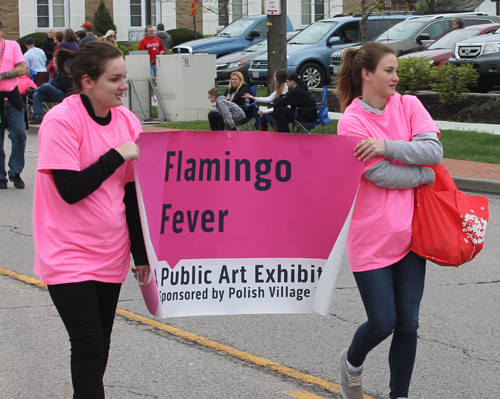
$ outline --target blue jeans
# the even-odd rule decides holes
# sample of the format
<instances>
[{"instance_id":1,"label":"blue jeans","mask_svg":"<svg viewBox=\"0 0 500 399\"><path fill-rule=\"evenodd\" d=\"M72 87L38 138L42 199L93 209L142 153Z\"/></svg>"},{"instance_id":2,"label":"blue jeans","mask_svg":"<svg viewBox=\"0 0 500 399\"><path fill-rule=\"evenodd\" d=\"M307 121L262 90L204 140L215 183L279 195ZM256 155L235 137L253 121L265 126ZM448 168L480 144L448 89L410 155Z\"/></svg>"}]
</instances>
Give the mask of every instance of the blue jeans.
<instances>
[{"instance_id":1,"label":"blue jeans","mask_svg":"<svg viewBox=\"0 0 500 399\"><path fill-rule=\"evenodd\" d=\"M4 149L5 129L6 127L9 132L8 136L11 141L11 153L8 164L9 168L8 175L21 174L24 168L25 162L26 135L25 130L24 109L19 110L11 105L7 99L4 103L4 112L2 116L2 120L0 126L0 180L7 181L7 175L5 165L5 158L6 158Z\"/></svg>"},{"instance_id":2,"label":"blue jeans","mask_svg":"<svg viewBox=\"0 0 500 399\"><path fill-rule=\"evenodd\" d=\"M157 76L156 68L156 64L154 65L150 65L150 70L151 76L152 78Z\"/></svg>"},{"instance_id":3,"label":"blue jeans","mask_svg":"<svg viewBox=\"0 0 500 399\"><path fill-rule=\"evenodd\" d=\"M389 355L390 377L390 398L407 397L416 354L419 307L424 290L425 274L425 259L410 251L405 257L395 264L379 269L363 272L355 272L354 276L366 311L368 320L358 328L349 347L348 358L349 363L354 366L361 366L369 352L393 333Z\"/></svg>"},{"instance_id":4,"label":"blue jeans","mask_svg":"<svg viewBox=\"0 0 500 399\"><path fill-rule=\"evenodd\" d=\"M37 89L33 95L33 108L35 116L43 117L44 113L43 110L43 106L42 102L59 102L63 100L65 96L63 91L59 90L54 86L49 83L45 83Z\"/></svg>"},{"instance_id":5,"label":"blue jeans","mask_svg":"<svg viewBox=\"0 0 500 399\"><path fill-rule=\"evenodd\" d=\"M277 125L274 112L272 112L263 115L266 120L267 123L273 127Z\"/></svg>"}]
</instances>

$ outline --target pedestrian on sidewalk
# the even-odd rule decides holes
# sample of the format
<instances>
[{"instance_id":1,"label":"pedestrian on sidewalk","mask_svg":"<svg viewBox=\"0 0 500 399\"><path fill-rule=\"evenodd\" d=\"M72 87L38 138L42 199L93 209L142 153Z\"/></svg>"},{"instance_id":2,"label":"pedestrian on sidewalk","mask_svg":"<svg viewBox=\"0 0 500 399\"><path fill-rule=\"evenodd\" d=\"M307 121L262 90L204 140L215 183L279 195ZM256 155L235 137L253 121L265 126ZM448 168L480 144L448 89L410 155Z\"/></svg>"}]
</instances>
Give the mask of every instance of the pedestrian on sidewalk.
<instances>
[{"instance_id":1,"label":"pedestrian on sidewalk","mask_svg":"<svg viewBox=\"0 0 500 399\"><path fill-rule=\"evenodd\" d=\"M133 171L133 161L139 159L139 149L135 141L142 130L140 122L134 114L122 106L124 93L128 88L125 78L126 68L121 50L102 41L93 41L73 52L63 49L57 50L57 68L71 75L77 94L70 96L47 113L39 131L39 152L34 195L34 210L35 272L45 284L69 334L71 345L71 372L75 399L101 399L105 398L103 380L109 353L110 340L120 289L129 269L131 251L136 267L131 270L142 285L148 282L150 271L141 228Z\"/></svg>"},{"instance_id":2,"label":"pedestrian on sidewalk","mask_svg":"<svg viewBox=\"0 0 500 399\"><path fill-rule=\"evenodd\" d=\"M424 288L426 260L410 251L412 236L412 222L414 202L414 187L424 184L434 185L435 176L432 169L418 166L439 164L442 158L442 146L438 138L439 130L427 111L415 96L402 96L395 91L399 79L397 75L398 64L395 51L387 45L377 42L368 42L359 49L349 48L343 53L337 90L344 113L338 124L338 134L363 138L354 148L354 155L365 163L347 240L347 254L368 318L356 331L349 347L341 353L340 372L340 384L343 397L347 399L364 399L361 378L364 360L370 351L392 334L392 339L389 354L390 378L390 399L407 398L416 352L419 307Z\"/></svg>"},{"instance_id":3,"label":"pedestrian on sidewalk","mask_svg":"<svg viewBox=\"0 0 500 399\"><path fill-rule=\"evenodd\" d=\"M0 20L0 189L6 189L8 180L12 181L17 189L24 189L25 185L20 176L24 168L25 162L25 155L26 139L24 114L25 112L24 103L18 88L18 78L26 73L26 67L25 60L20 47L16 41L3 39L4 30L2 22ZM11 154L8 163L9 168L8 175L4 164L6 158L4 149L5 129L9 131L8 137L11 141Z\"/></svg>"}]
</instances>

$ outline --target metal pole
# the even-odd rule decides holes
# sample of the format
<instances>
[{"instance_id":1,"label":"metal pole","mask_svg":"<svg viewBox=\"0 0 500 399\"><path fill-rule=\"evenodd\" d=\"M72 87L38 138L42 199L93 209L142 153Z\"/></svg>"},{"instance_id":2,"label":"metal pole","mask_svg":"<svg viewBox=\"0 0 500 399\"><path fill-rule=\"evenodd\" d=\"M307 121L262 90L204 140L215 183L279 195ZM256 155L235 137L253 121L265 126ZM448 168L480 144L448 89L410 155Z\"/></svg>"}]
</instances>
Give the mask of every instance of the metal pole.
<instances>
[{"instance_id":1,"label":"metal pole","mask_svg":"<svg viewBox=\"0 0 500 399\"><path fill-rule=\"evenodd\" d=\"M287 69L286 34L286 0L280 0L281 11L280 15L269 15L267 19L268 27L267 37L268 41L268 74L267 78L268 88L268 93L275 91L275 84L273 78L274 72L278 69Z\"/></svg>"}]
</instances>

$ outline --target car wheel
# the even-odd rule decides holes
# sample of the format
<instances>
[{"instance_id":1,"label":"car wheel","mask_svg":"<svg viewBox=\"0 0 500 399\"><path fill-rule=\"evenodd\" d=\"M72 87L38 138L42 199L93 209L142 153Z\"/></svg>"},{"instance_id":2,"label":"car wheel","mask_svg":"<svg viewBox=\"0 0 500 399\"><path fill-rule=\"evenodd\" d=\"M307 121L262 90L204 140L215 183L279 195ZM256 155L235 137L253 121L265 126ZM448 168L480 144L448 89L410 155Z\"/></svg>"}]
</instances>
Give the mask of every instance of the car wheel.
<instances>
[{"instance_id":1,"label":"car wheel","mask_svg":"<svg viewBox=\"0 0 500 399\"><path fill-rule=\"evenodd\" d=\"M320 87L323 83L325 79L324 73L322 69L316 64L312 63L308 63L303 66L299 69L299 74L304 82L309 88L313 88Z\"/></svg>"}]
</instances>

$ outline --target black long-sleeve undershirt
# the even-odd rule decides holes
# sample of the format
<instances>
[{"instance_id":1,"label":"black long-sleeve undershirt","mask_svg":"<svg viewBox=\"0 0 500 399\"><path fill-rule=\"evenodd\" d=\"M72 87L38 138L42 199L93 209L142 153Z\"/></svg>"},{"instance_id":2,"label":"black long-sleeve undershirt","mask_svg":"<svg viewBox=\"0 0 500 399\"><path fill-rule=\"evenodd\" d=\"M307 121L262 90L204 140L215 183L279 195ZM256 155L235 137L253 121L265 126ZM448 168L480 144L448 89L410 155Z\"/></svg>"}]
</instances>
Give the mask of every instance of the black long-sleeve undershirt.
<instances>
[{"instance_id":1,"label":"black long-sleeve undershirt","mask_svg":"<svg viewBox=\"0 0 500 399\"><path fill-rule=\"evenodd\" d=\"M109 151L100 157L98 161L81 171L65 170L51 170L55 183L57 189L63 200L70 204L74 204L82 200L90 195L98 189L106 179L107 179L125 162L122 156L114 149L110 149ZM149 264L146 251L141 225L136 192L135 182L130 182L125 185L125 190L124 201L126 209L126 219L128 226L131 245L131 251L135 265L144 265ZM81 95L82 101L92 119L101 125L106 126L111 120L111 112L104 118L96 117L89 99L86 95Z\"/></svg>"}]
</instances>

